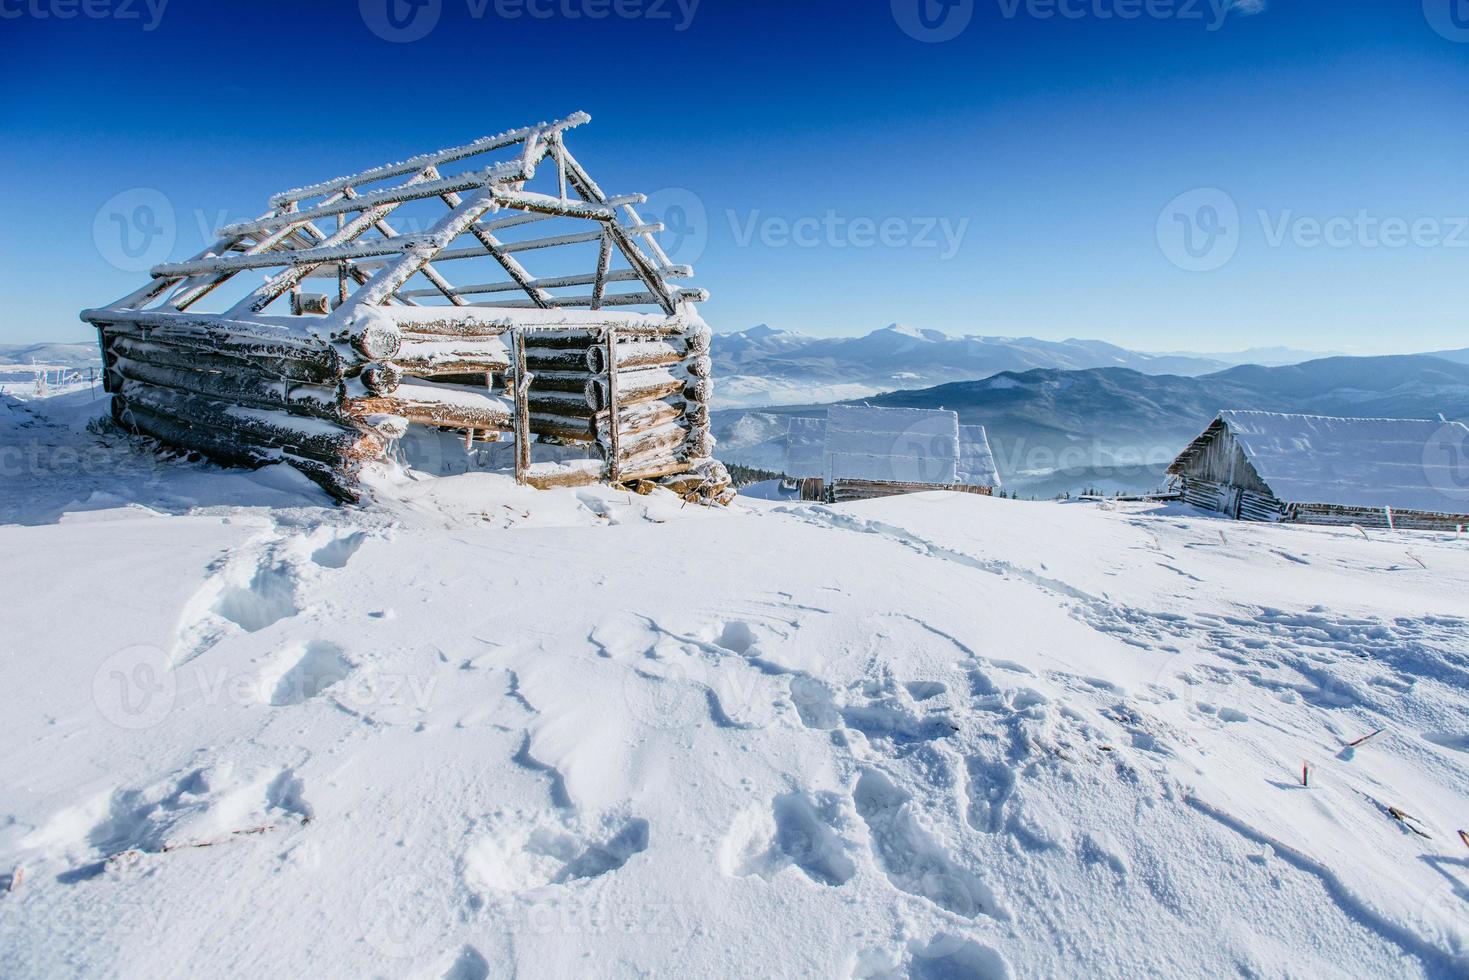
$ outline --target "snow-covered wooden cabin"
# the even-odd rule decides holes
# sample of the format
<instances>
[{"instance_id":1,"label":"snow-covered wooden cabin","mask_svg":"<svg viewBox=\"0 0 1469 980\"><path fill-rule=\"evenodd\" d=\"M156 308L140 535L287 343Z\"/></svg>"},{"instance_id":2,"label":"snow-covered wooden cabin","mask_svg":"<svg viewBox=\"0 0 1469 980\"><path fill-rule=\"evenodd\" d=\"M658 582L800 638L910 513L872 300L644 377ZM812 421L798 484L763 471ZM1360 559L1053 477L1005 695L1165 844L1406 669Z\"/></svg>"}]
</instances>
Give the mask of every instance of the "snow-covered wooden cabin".
<instances>
[{"instance_id":1,"label":"snow-covered wooden cabin","mask_svg":"<svg viewBox=\"0 0 1469 980\"><path fill-rule=\"evenodd\" d=\"M1450 530L1469 525L1469 462L1463 455L1469 448L1469 429L1460 423L1393 419L1350 419L1226 410L1170 465L1168 472L1180 485L1185 502L1241 520Z\"/></svg>"},{"instance_id":2,"label":"snow-covered wooden cabin","mask_svg":"<svg viewBox=\"0 0 1469 980\"><path fill-rule=\"evenodd\" d=\"M225 463L258 466L282 461L298 468L343 500L357 498L359 466L389 453L411 426L460 432L466 450L511 438L516 479L537 487L654 481L692 498L729 499L729 475L712 457L710 333L694 307L708 293L674 283L692 277L690 267L674 265L654 237L662 228L638 215L642 194L607 195L569 150L565 134L590 120L578 112L558 122L536 125L278 194L260 217L220 228L218 240L195 258L154 267L148 284L111 305L81 314L99 329L112 413L120 425Z\"/></svg>"}]
</instances>

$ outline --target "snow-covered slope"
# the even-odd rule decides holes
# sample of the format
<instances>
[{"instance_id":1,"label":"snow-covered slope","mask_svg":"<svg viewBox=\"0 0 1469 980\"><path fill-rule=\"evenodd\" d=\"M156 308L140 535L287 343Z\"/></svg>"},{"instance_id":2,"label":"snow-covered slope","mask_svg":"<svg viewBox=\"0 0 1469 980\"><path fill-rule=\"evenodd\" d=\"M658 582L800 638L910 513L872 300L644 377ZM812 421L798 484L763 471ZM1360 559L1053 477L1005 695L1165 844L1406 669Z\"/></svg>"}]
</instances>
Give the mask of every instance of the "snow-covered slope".
<instances>
[{"instance_id":1,"label":"snow-covered slope","mask_svg":"<svg viewBox=\"0 0 1469 980\"><path fill-rule=\"evenodd\" d=\"M1469 821L1469 542L1449 536L1237 525L1164 508L1106 509L932 494L835 508L753 500L723 512L602 489L537 493L484 473L425 482L382 476L372 507L337 511L291 481L152 459L123 439L96 451L108 467L28 476L21 489L56 488L32 509L14 503L0 532L5 705L0 721L0 915L7 976L335 975L475 978L521 976L1464 976L1469 969L1469 849L1456 832ZM96 444L79 404L0 404L0 434L48 453Z\"/></svg>"}]
</instances>

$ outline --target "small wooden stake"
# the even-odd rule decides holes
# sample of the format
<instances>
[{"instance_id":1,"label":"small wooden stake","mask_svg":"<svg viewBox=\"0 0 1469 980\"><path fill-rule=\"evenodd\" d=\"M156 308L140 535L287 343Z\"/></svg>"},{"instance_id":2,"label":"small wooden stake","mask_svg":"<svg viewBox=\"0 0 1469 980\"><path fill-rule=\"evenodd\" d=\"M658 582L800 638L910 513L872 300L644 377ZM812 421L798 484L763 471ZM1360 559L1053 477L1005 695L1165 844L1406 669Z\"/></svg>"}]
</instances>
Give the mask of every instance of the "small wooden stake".
<instances>
[{"instance_id":1,"label":"small wooden stake","mask_svg":"<svg viewBox=\"0 0 1469 980\"><path fill-rule=\"evenodd\" d=\"M1301 785L1304 787L1309 787L1310 767L1308 763L1303 763L1301 775Z\"/></svg>"},{"instance_id":2,"label":"small wooden stake","mask_svg":"<svg viewBox=\"0 0 1469 980\"><path fill-rule=\"evenodd\" d=\"M1461 829L1458 834L1462 842L1469 848L1469 833Z\"/></svg>"},{"instance_id":3,"label":"small wooden stake","mask_svg":"<svg viewBox=\"0 0 1469 980\"><path fill-rule=\"evenodd\" d=\"M1386 730L1381 728L1354 741L1348 743L1347 747L1351 748L1355 748L1364 744L1368 741L1383 733Z\"/></svg>"},{"instance_id":4,"label":"small wooden stake","mask_svg":"<svg viewBox=\"0 0 1469 980\"><path fill-rule=\"evenodd\" d=\"M1416 835L1426 839L1432 840L1431 836L1416 825L1418 820L1395 806L1388 806L1388 812L1390 816Z\"/></svg>"}]
</instances>

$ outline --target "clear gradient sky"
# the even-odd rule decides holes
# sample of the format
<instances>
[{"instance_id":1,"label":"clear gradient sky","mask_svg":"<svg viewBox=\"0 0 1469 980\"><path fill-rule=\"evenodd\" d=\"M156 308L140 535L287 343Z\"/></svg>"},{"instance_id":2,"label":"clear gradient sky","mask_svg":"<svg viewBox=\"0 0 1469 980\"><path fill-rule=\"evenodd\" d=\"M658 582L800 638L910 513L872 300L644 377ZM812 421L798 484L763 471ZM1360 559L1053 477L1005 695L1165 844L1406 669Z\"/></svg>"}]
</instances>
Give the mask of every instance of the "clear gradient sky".
<instances>
[{"instance_id":1,"label":"clear gradient sky","mask_svg":"<svg viewBox=\"0 0 1469 980\"><path fill-rule=\"evenodd\" d=\"M199 251L218 222L257 216L272 192L584 108L595 119L570 141L609 192L655 191L651 211L671 224L675 258L695 258L715 329L738 330L760 322L821 334L861 333L894 321L959 333L1099 338L1137 349L1217 351L1272 344L1373 353L1469 347L1469 0L1232 0L1146 0L412 0L250 0L0 0L0 343L88 338L76 311L117 298L145 280L129 270L107 209L120 193L152 188L167 202L153 225L178 259Z\"/></svg>"}]
</instances>

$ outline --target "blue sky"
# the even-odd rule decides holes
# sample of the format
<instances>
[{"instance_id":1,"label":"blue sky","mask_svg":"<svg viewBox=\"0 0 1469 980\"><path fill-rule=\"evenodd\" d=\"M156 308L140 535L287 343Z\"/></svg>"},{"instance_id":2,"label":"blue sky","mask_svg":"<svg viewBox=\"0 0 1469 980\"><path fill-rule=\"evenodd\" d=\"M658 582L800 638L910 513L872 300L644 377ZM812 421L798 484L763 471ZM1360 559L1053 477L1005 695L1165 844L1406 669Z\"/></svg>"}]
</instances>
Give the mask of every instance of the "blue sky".
<instances>
[{"instance_id":1,"label":"blue sky","mask_svg":"<svg viewBox=\"0 0 1469 980\"><path fill-rule=\"evenodd\" d=\"M1211 351L1277 344L1368 353L1469 347L1469 0L1241 0L1223 17L1221 0L745 0L418 0L388 21L383 0L224 3L188 0L0 0L0 182L0 342L86 338L75 312L127 293L144 279L117 267L119 228L109 232L107 206L121 193L151 188L179 259L198 251L220 218L254 217L274 191L584 108L595 118L571 143L609 192L653 192L652 210L671 225L676 257L695 258L716 330L764 323L816 333L862 333L896 320L957 333L1100 338L1138 349Z\"/></svg>"}]
</instances>

